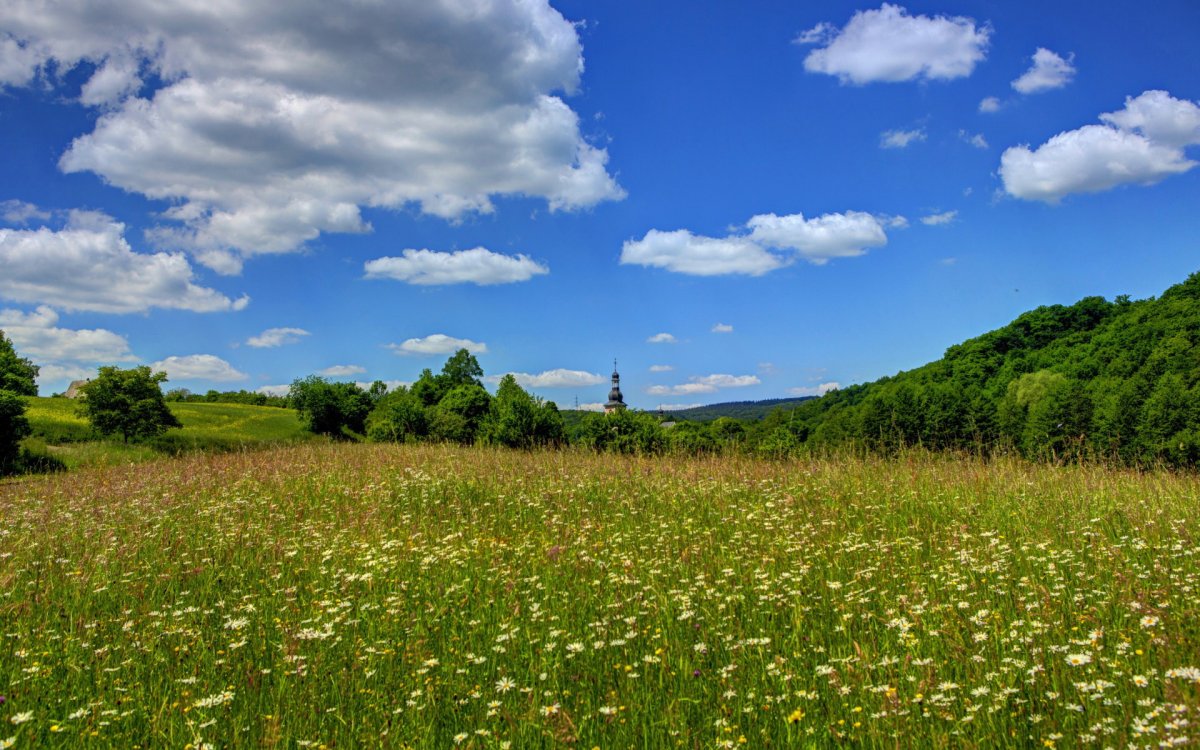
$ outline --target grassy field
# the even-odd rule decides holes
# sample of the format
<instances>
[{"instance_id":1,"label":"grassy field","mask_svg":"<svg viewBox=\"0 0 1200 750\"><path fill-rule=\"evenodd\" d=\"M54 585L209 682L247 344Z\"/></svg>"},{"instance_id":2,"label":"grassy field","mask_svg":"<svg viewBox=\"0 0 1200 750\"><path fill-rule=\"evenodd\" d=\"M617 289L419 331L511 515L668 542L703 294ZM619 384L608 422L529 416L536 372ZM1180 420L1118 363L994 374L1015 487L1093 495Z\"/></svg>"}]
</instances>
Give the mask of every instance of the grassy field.
<instances>
[{"instance_id":1,"label":"grassy field","mask_svg":"<svg viewBox=\"0 0 1200 750\"><path fill-rule=\"evenodd\" d=\"M52 447L49 452L62 460L71 468L96 465L110 465L148 460L164 452L172 454L197 450L220 451L308 440L313 436L307 433L294 410L236 404L212 403L168 403L169 407L184 427L173 429L146 444L124 445L117 439L99 442L87 420L76 412L77 402L70 398L28 398L27 416L32 426L34 440Z\"/></svg>"},{"instance_id":2,"label":"grassy field","mask_svg":"<svg viewBox=\"0 0 1200 750\"><path fill-rule=\"evenodd\" d=\"M181 458L0 484L0 740L24 747L712 748L717 747L1150 747L1196 743L1200 690L1200 481L1196 477L929 457L772 463L733 458L704 461L429 447L308 444L274 450Z\"/></svg>"}]
</instances>

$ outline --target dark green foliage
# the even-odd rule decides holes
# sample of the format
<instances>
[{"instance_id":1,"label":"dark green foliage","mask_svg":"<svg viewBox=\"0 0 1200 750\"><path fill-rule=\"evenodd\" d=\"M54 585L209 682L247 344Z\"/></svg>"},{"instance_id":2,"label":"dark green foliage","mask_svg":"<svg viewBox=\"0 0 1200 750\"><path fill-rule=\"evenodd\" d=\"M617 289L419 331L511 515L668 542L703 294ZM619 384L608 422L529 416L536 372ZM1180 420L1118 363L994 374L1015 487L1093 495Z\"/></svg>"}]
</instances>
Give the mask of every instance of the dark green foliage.
<instances>
[{"instance_id":1,"label":"dark green foliage","mask_svg":"<svg viewBox=\"0 0 1200 750\"><path fill-rule=\"evenodd\" d=\"M194 394L184 387L167 391L164 398L169 402L194 403L225 403L284 408L290 408L290 402L287 396L274 396L262 393L243 390L220 392L212 389L203 394Z\"/></svg>"},{"instance_id":2,"label":"dark green foliage","mask_svg":"<svg viewBox=\"0 0 1200 750\"><path fill-rule=\"evenodd\" d=\"M411 389L401 387L382 396L376 403L366 422L366 434L370 440L378 442L414 442L424 438L430 433L425 404Z\"/></svg>"},{"instance_id":3,"label":"dark green foliage","mask_svg":"<svg viewBox=\"0 0 1200 750\"><path fill-rule=\"evenodd\" d=\"M474 383L467 383L454 386L448 390L432 411L430 421L432 435L441 440L463 444L473 443L485 416L490 410L491 397L481 385Z\"/></svg>"},{"instance_id":4,"label":"dark green foliage","mask_svg":"<svg viewBox=\"0 0 1200 750\"><path fill-rule=\"evenodd\" d=\"M753 421L763 419L774 410L781 408L792 408L815 397L806 396L794 398L772 399L753 401L726 402L672 411L670 415L674 420L702 422L712 421L722 417L744 421Z\"/></svg>"},{"instance_id":5,"label":"dark green foliage","mask_svg":"<svg viewBox=\"0 0 1200 750\"><path fill-rule=\"evenodd\" d=\"M336 438L351 438L364 432L366 420L372 409L372 401L370 395L354 383L340 383L330 382L319 376L313 375L293 382L289 391L289 399L308 429L313 433L326 435Z\"/></svg>"},{"instance_id":6,"label":"dark green foliage","mask_svg":"<svg viewBox=\"0 0 1200 750\"><path fill-rule=\"evenodd\" d=\"M481 425L480 442L516 448L530 448L542 446L556 446L565 442L565 432L561 415L553 402L544 402L532 396L521 387L512 375L508 373L501 380L487 416Z\"/></svg>"},{"instance_id":7,"label":"dark green foliage","mask_svg":"<svg viewBox=\"0 0 1200 750\"><path fill-rule=\"evenodd\" d=\"M1031 458L1055 460L1097 457L1127 462L1193 465L1197 462L1200 414L1200 274L1193 275L1155 300L1085 298L1074 305L1042 307L1021 315L1009 325L949 348L941 360L870 384L848 387L796 407L787 418L788 431L808 448L854 445L885 451L910 446L978 452L1011 449ZM754 444L777 443L781 433L769 429L751 437Z\"/></svg>"},{"instance_id":8,"label":"dark green foliage","mask_svg":"<svg viewBox=\"0 0 1200 750\"><path fill-rule=\"evenodd\" d=\"M579 443L594 450L628 454L649 455L661 453L668 447L666 432L657 417L651 414L627 409L619 409L609 414L587 414L580 424Z\"/></svg>"},{"instance_id":9,"label":"dark green foliage","mask_svg":"<svg viewBox=\"0 0 1200 750\"><path fill-rule=\"evenodd\" d=\"M0 391L7 391L16 395L37 396L37 386L35 381L40 369L28 359L19 357L9 339L5 335L0 329Z\"/></svg>"},{"instance_id":10,"label":"dark green foliage","mask_svg":"<svg viewBox=\"0 0 1200 750\"><path fill-rule=\"evenodd\" d=\"M20 452L20 441L31 433L31 427L25 415L26 405L23 397L6 390L0 390L0 477L18 471Z\"/></svg>"},{"instance_id":11,"label":"dark green foliage","mask_svg":"<svg viewBox=\"0 0 1200 750\"><path fill-rule=\"evenodd\" d=\"M181 424L167 407L160 385L167 380L165 372L153 373L148 366L125 369L109 366L100 368L97 376L82 387L79 410L99 433L106 436L120 434L125 442L153 437Z\"/></svg>"}]
</instances>

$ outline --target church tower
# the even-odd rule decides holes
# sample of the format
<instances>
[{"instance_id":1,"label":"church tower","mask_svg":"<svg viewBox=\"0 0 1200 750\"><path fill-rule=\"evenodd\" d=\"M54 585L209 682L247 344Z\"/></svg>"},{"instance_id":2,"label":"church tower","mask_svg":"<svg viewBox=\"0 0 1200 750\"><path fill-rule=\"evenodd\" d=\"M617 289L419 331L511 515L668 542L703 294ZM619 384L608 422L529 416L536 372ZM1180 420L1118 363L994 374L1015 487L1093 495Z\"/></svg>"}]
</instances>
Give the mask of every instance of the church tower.
<instances>
[{"instance_id":1,"label":"church tower","mask_svg":"<svg viewBox=\"0 0 1200 750\"><path fill-rule=\"evenodd\" d=\"M617 363L614 358L614 370L612 374L612 387L609 394L609 400L604 406L605 414L626 408L619 385L619 374L617 371Z\"/></svg>"}]
</instances>

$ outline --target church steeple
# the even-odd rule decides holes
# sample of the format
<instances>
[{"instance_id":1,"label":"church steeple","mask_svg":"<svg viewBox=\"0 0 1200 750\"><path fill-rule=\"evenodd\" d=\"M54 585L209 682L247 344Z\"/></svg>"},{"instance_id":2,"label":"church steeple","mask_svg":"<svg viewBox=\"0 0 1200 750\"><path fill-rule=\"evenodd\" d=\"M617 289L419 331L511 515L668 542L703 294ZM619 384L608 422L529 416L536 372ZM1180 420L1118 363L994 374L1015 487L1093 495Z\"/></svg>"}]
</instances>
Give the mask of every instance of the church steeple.
<instances>
[{"instance_id":1,"label":"church steeple","mask_svg":"<svg viewBox=\"0 0 1200 750\"><path fill-rule=\"evenodd\" d=\"M609 394L609 400L604 406L605 413L610 413L614 411L626 408L619 385L620 376L617 370L617 362L614 358L614 369L612 375L612 387Z\"/></svg>"}]
</instances>

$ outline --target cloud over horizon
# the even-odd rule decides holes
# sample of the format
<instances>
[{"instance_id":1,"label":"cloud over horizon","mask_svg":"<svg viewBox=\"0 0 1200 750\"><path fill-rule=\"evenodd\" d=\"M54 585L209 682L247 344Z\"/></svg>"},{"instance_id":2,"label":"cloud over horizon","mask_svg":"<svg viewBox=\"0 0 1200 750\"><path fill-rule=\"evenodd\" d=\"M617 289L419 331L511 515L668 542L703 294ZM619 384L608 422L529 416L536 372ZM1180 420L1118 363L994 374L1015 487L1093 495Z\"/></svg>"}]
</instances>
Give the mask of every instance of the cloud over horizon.
<instances>
[{"instance_id":1,"label":"cloud over horizon","mask_svg":"<svg viewBox=\"0 0 1200 750\"><path fill-rule=\"evenodd\" d=\"M392 279L418 285L440 285L470 283L482 286L526 281L535 276L549 273L549 269L523 254L512 256L494 252L482 246L467 250L450 252L439 252L426 249L404 249L400 257L381 257L364 263L365 277L369 279Z\"/></svg>"}]
</instances>

